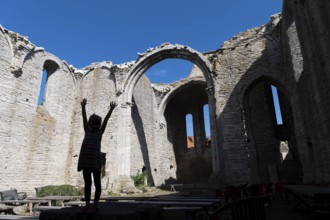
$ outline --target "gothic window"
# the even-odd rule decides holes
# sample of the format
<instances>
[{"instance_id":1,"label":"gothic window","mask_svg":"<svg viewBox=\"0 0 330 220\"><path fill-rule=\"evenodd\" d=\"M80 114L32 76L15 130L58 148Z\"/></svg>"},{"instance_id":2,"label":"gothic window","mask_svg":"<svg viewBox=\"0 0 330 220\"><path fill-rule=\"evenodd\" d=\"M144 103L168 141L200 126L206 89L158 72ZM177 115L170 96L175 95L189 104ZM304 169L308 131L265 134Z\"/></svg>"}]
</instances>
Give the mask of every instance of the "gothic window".
<instances>
[{"instance_id":1,"label":"gothic window","mask_svg":"<svg viewBox=\"0 0 330 220\"><path fill-rule=\"evenodd\" d=\"M44 105L44 104L46 100L47 92L47 83L50 76L58 70L59 66L57 63L51 60L46 60L44 64L43 69L40 86L38 100L38 105Z\"/></svg>"},{"instance_id":2,"label":"gothic window","mask_svg":"<svg viewBox=\"0 0 330 220\"><path fill-rule=\"evenodd\" d=\"M203 107L204 124L205 132L205 143L206 141L205 146L207 147L211 147L211 143L210 126L209 109L209 105L207 104L206 103Z\"/></svg>"},{"instance_id":3,"label":"gothic window","mask_svg":"<svg viewBox=\"0 0 330 220\"><path fill-rule=\"evenodd\" d=\"M279 100L278 95L277 87L276 87L273 85L271 85L272 94L275 111L275 113L276 121L277 125L283 125L282 116L282 114Z\"/></svg>"},{"instance_id":4,"label":"gothic window","mask_svg":"<svg viewBox=\"0 0 330 220\"><path fill-rule=\"evenodd\" d=\"M187 148L194 148L195 146L194 134L193 125L193 119L192 114L187 114L186 117L186 128L187 144Z\"/></svg>"},{"instance_id":5,"label":"gothic window","mask_svg":"<svg viewBox=\"0 0 330 220\"><path fill-rule=\"evenodd\" d=\"M48 73L46 69L44 69L42 73L42 77L41 82L39 93L38 99L38 103L36 104L40 105L43 105L45 100L45 96L46 84L48 76Z\"/></svg>"}]
</instances>

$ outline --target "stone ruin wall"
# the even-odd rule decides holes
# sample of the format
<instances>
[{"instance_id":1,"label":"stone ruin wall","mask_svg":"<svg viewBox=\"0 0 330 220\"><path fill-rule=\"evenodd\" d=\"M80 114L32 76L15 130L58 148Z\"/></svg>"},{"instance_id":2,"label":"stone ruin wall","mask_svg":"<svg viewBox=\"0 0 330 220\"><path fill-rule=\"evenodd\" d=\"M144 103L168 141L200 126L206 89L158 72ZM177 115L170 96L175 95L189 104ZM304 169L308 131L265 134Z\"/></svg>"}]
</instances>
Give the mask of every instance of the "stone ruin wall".
<instances>
[{"instance_id":1,"label":"stone ruin wall","mask_svg":"<svg viewBox=\"0 0 330 220\"><path fill-rule=\"evenodd\" d=\"M34 187L52 184L82 184L81 174L76 171L77 160L83 135L80 101L84 97L88 98L87 114L96 113L104 117L112 99L119 103L111 118L102 143L102 152L106 152L106 175L102 182L104 188L111 189L118 173L118 155L123 153L130 158L130 172L133 176L145 166L149 167L148 182L159 186L165 181L175 177L175 169L169 169L169 165L175 166L173 147L167 139L166 122L159 112L160 104L166 95L168 85L151 85L148 79L142 76L134 88L134 103L122 103L121 91L126 75L134 64L114 65L110 62L96 63L77 71L58 58L35 46L23 37L1 28L0 33L0 76L1 84L0 95L1 127L0 131L1 165L0 176L2 180L1 189L16 188L20 191L33 192ZM288 144L302 163L303 181L330 181L328 137L329 129L327 114L329 107L328 87L329 63L329 46L326 33L319 30L330 30L323 14L329 6L325 1L302 3L303 7L294 4L290 1L284 1L282 23L279 16L272 16L271 22L259 28L254 28L239 34L223 44L221 48L204 54L212 65L213 97L215 101L215 132L219 135L216 141L216 158L211 162L219 167L212 177L222 183L237 184L256 181L259 177L266 181L268 175L255 173L258 168L254 159L258 155L257 149L269 147L267 143L278 143L271 127L260 127L267 131L262 134L251 132L248 121L254 118L246 118L246 112L254 110L243 103L252 90L255 82L274 83L286 97L290 113L293 118L293 131L290 135L293 141ZM132 108L131 128L129 133L132 146L130 152L121 152L118 144L121 137L120 131L120 111L127 107ZM46 100L43 106L37 106L42 70L46 67L54 71L48 78ZM309 20L311 15L306 15L307 9L316 15L319 10L323 16L319 16L305 27L298 18ZM269 118L269 110L259 112L266 122L275 118ZM259 157L260 163L267 163L268 157ZM286 175L290 174L295 168L286 167ZM314 155L314 161L311 161L311 148ZM250 103L258 103L258 99L254 98ZM275 166L281 166L278 161L274 161Z\"/></svg>"},{"instance_id":2,"label":"stone ruin wall","mask_svg":"<svg viewBox=\"0 0 330 220\"><path fill-rule=\"evenodd\" d=\"M318 182L330 182L330 166L329 162L330 150L329 146L330 142L329 135L330 130L329 117L330 102L329 95L330 57L329 29L330 31L329 17L330 3L325 0L316 1L301 0L297 1L284 1L283 10L283 51L284 67L288 74L295 78L295 82L290 89L295 92L293 98L293 104L297 118L295 126L299 148L299 152L304 172L303 181L307 183Z\"/></svg>"},{"instance_id":3,"label":"stone ruin wall","mask_svg":"<svg viewBox=\"0 0 330 220\"><path fill-rule=\"evenodd\" d=\"M280 18L277 14L271 17L271 22L259 28L254 28L239 34L223 44L223 46L213 54L210 54L215 70L215 98L219 108L217 108L217 123L220 135L220 157L225 163L220 162L225 169L225 179L230 183L234 182L238 184L246 182L252 182L258 179L253 173L254 165L248 161L246 148L250 148L247 142L247 136L244 123L245 114L244 111L244 97L250 85L257 80L263 77L271 79L286 89L288 83L285 74L281 69L281 57L279 24ZM268 145L270 139L263 139L264 133L257 135L251 139L258 139L260 147ZM260 157L259 160L267 160L267 158ZM272 137L273 133L267 136Z\"/></svg>"},{"instance_id":4,"label":"stone ruin wall","mask_svg":"<svg viewBox=\"0 0 330 220\"><path fill-rule=\"evenodd\" d=\"M72 114L74 110L75 96L75 79L67 66L57 58L41 49L34 46L24 38L14 33L1 29L0 31L1 53L0 63L1 81L1 117L2 121L1 128L1 170L0 174L2 180L1 189L16 188L26 190L39 186L41 180L46 180L47 183L59 183L68 178L66 170L70 148L70 144L72 125ZM43 67L47 60L51 60L59 66L56 72L49 77L49 84L47 97L48 101L44 106L37 107L37 101L40 85Z\"/></svg>"},{"instance_id":5,"label":"stone ruin wall","mask_svg":"<svg viewBox=\"0 0 330 220\"><path fill-rule=\"evenodd\" d=\"M118 100L117 94L125 72L129 72L129 67L116 74L111 63L92 65L83 69L83 77L79 79L79 70L76 74L74 69L65 65L51 54L51 60L56 60L60 68L50 76L49 80L59 75L63 67L70 79L54 81L54 85L48 82L47 92L51 94L46 100L45 106L39 106L40 111L46 113L57 110L58 117L51 122L65 127L67 129L59 128L63 132L57 137L47 137L47 141L40 140L45 135L39 133L35 141L41 142L35 152L39 152L44 160L34 156L40 165L36 167L32 165L29 170L40 174L36 178L32 178L38 182L25 181L29 183L24 190L43 185L70 182L82 183L82 179L76 171L76 166L83 134L81 116L80 100L85 96L88 100L87 111L89 115L94 112L102 116L106 114L109 100ZM249 177L245 152L241 148L245 143L244 131L242 127L241 114L237 109L241 109L241 101L232 90L243 89L249 84L251 80L239 87L237 86L245 72L249 69L253 62L261 56L266 44L262 34L257 33L262 29L255 29L242 34L225 43L224 48L206 55L214 61L215 69L214 79L215 87L215 98L217 102L217 122L222 139L219 140L221 148L220 157L225 160L226 176L228 182L236 183L248 181ZM173 171L169 169L169 164L176 166L170 144L166 139L166 135L154 121L159 120L155 110L157 97L154 96L150 82L143 76L134 89L133 121L131 131L132 148L130 153L131 161L131 172L133 176L144 165L149 163L152 180L156 185L160 185L168 178L175 177ZM114 112L109 122L109 127L106 131L102 145L102 150L107 156L106 177L103 181L103 185L110 188L116 173L117 148L118 128L120 124L118 117L119 107ZM35 115L36 102L42 69L46 58L38 59L32 59L38 67L32 71L23 71L22 77L32 72L35 76L35 90L33 94L34 100L31 110ZM52 96L60 92L66 93L62 97L68 100L67 105L63 106L63 100L57 103ZM250 75L254 80L262 72L270 72L266 66L260 67L262 71L258 70L256 76ZM29 160L31 151L27 150L21 157ZM46 155L41 149L45 142L49 148ZM45 132L58 132L56 127L50 130L48 126ZM63 85L63 82L72 82L69 86ZM30 85L30 80L24 80L26 85ZM54 87L54 91L48 92L49 87ZM11 181L11 187L21 187L21 185L14 186ZM27 144L22 148L29 149L29 145ZM25 126L29 131L29 122ZM232 60L239 60L233 65ZM18 170L14 165L11 170ZM36 127L36 130L40 132L40 127ZM232 101L232 95L237 99ZM51 133L47 136L53 136L55 133ZM62 169L64 164L67 169ZM59 173L64 178L59 178ZM42 50L39 54L45 54ZM59 167L58 171L53 167ZM53 175L53 169L57 176ZM62 151L59 147L63 147Z\"/></svg>"},{"instance_id":6,"label":"stone ruin wall","mask_svg":"<svg viewBox=\"0 0 330 220\"><path fill-rule=\"evenodd\" d=\"M94 113L104 117L108 109L110 100L117 101L119 105L114 111L109 121L102 143L102 152L106 153L106 176L102 180L102 185L110 190L118 172L117 164L119 149L118 143L119 111L123 106L118 95L126 74L129 70L132 64L114 65L110 62L93 64L81 70L76 70L53 55L46 52L41 48L37 48L23 37L5 29L1 29L1 74L1 116L2 120L1 131L2 169L0 175L3 180L0 189L16 188L21 191L34 193L34 188L46 185L67 184L79 185L83 183L81 175L76 169L80 147L83 137L80 100L84 97L88 98L87 115ZM172 163L169 148L165 147L162 141L166 136L154 122L155 118L156 99L150 82L144 75L135 86L134 98L131 133L132 145L131 152L126 152L131 161L131 171L132 175L136 174L147 162L152 169L153 182L158 186L166 179L174 174L168 171L169 166L165 165ZM48 78L44 105L37 104L43 68L55 68ZM148 152L147 158L142 152Z\"/></svg>"}]
</instances>

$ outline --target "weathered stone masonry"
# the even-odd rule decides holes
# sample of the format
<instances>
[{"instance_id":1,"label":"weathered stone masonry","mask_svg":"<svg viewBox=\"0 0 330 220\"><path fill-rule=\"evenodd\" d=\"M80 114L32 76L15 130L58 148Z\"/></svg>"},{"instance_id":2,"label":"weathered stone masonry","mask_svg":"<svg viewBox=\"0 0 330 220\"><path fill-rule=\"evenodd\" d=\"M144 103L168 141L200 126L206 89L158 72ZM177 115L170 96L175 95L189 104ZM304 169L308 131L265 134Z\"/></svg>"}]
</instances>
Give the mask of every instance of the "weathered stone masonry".
<instances>
[{"instance_id":1,"label":"weathered stone masonry","mask_svg":"<svg viewBox=\"0 0 330 220\"><path fill-rule=\"evenodd\" d=\"M104 176L102 180L103 188L110 191L133 191L134 187L130 177L145 169L148 184L158 186L172 182L230 184L283 181L288 182L330 182L329 99L330 53L329 14L330 4L326 1L284 0L282 15L273 15L268 24L242 32L225 42L220 48L213 51L201 53L187 46L166 43L139 55L136 61L117 65L107 62L94 63L82 69L78 70L41 48L34 45L24 37L1 27L0 32L0 165L1 189L16 188L33 194L35 187L53 184L63 184L82 185L82 176L76 169L83 134L80 102L85 96L88 100L87 114L95 113L104 117L112 100L119 104L113 113L102 142L102 151L106 156ZM143 73L154 64L168 58L178 58L191 61L195 66L188 78L170 84L152 84ZM185 114L193 114L196 148L186 149ZM211 147L206 147L202 107L206 104L210 105ZM277 124L272 98L271 85L277 88L284 124ZM47 71L47 79L44 105L37 104L43 69Z\"/></svg>"}]
</instances>

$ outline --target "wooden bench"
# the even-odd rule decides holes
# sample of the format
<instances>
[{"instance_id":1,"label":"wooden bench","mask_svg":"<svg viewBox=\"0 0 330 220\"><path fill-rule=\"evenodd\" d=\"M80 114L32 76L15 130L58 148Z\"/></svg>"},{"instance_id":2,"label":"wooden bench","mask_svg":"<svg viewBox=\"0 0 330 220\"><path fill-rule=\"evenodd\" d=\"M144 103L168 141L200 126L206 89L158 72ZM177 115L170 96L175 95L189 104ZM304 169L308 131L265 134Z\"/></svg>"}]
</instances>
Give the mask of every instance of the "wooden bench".
<instances>
[{"instance_id":1,"label":"wooden bench","mask_svg":"<svg viewBox=\"0 0 330 220\"><path fill-rule=\"evenodd\" d=\"M57 210L62 208L64 207L58 206L37 206L39 207L35 207L34 206L33 211L37 212L36 211L53 210Z\"/></svg>"},{"instance_id":2,"label":"wooden bench","mask_svg":"<svg viewBox=\"0 0 330 220\"><path fill-rule=\"evenodd\" d=\"M13 210L14 207L13 206L1 205L0 206L0 213L8 214L15 215L15 214Z\"/></svg>"},{"instance_id":3,"label":"wooden bench","mask_svg":"<svg viewBox=\"0 0 330 220\"><path fill-rule=\"evenodd\" d=\"M33 207L36 205L43 204L47 204L47 205L51 204L49 202L51 201L47 200L7 200L5 201L0 201L0 204L8 205L13 206L24 205L28 205L29 212L32 214L33 212Z\"/></svg>"},{"instance_id":4,"label":"wooden bench","mask_svg":"<svg viewBox=\"0 0 330 220\"><path fill-rule=\"evenodd\" d=\"M179 190L177 189L186 190L202 190L206 189L210 187L208 184L170 184L170 190L171 192L175 192Z\"/></svg>"},{"instance_id":5,"label":"wooden bench","mask_svg":"<svg viewBox=\"0 0 330 220\"><path fill-rule=\"evenodd\" d=\"M49 200L51 201L51 205L54 206L55 206L57 202L58 203L63 207L65 206L64 203L72 201L80 201L85 197L81 196L46 196L48 197L44 197L44 199Z\"/></svg>"},{"instance_id":6,"label":"wooden bench","mask_svg":"<svg viewBox=\"0 0 330 220\"><path fill-rule=\"evenodd\" d=\"M64 206L83 206L87 203L86 202L80 201L70 201L68 202L64 202Z\"/></svg>"},{"instance_id":7,"label":"wooden bench","mask_svg":"<svg viewBox=\"0 0 330 220\"><path fill-rule=\"evenodd\" d=\"M0 199L1 201L10 200L22 200L26 198L27 196L25 192L22 192L18 193L16 189L9 189L11 190L0 191Z\"/></svg>"}]
</instances>

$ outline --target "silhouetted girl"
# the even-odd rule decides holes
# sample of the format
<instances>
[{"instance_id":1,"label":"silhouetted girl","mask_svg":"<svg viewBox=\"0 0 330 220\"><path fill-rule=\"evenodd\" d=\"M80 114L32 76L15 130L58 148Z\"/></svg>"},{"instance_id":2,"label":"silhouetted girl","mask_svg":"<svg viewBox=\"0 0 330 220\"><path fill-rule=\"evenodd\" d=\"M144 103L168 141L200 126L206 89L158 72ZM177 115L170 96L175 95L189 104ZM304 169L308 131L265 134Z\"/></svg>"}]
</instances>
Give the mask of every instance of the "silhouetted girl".
<instances>
[{"instance_id":1,"label":"silhouetted girl","mask_svg":"<svg viewBox=\"0 0 330 220\"><path fill-rule=\"evenodd\" d=\"M98 208L98 203L100 198L101 192L101 144L102 136L105 130L108 121L112 113L113 109L117 106L117 102L110 102L110 108L103 122L101 117L95 114L91 115L87 122L86 109L87 100L88 99L84 98L81 103L82 108L83 126L84 126L85 136L81 148L78 163L78 171L83 171L83 176L85 184L84 192L85 194L86 207L84 208L84 212L91 213L97 212ZM90 205L92 180L92 174L94 180L95 190L95 194L94 201L93 205Z\"/></svg>"}]
</instances>

